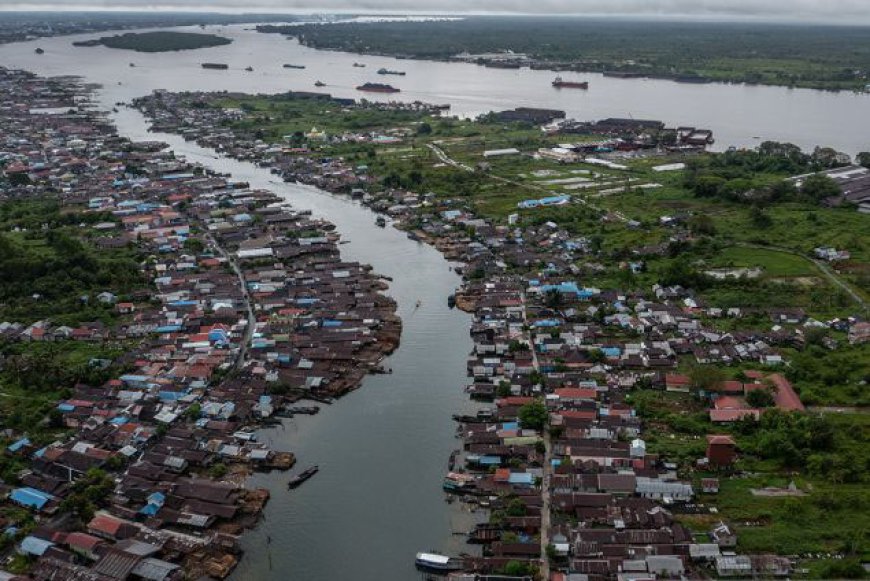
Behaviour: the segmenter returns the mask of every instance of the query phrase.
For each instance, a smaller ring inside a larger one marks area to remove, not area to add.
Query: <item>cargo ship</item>
[[[285,64],[284,63],[283,68],[292,69],[305,69],[306,67],[305,65]]]
[[[310,478],[319,471],[319,467],[315,465],[310,467],[291,479],[288,483],[288,488],[293,489],[299,486]]]
[[[229,68],[227,64],[219,63],[201,63],[201,67],[205,69],[223,70],[227,70]]]
[[[377,71],[378,74],[383,75],[393,75],[404,76],[407,74],[403,71],[397,71],[391,70],[384,68],[382,68]]]
[[[401,91],[399,89],[387,84],[375,83],[370,83],[370,82],[356,87],[356,90],[361,91],[369,92],[390,93],[397,93]]]
[[[556,77],[554,81],[552,82],[552,86],[556,88],[569,88],[588,89],[588,82],[586,81],[579,82],[567,81],[563,80],[562,77]]]

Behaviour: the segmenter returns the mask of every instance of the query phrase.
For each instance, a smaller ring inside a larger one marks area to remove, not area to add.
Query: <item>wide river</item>
[[[221,157],[175,136],[149,133],[142,115],[122,107],[113,117],[121,133],[133,139],[161,139],[190,159],[282,195],[297,208],[306,209],[335,223],[347,244],[340,247],[345,257],[373,265],[378,272],[393,278],[389,292],[397,300],[404,325],[401,347],[386,363],[395,373],[367,378],[360,389],[315,416],[286,421],[284,428],[262,431],[262,440],[297,453],[301,467],[319,463],[322,471],[303,487],[288,493],[285,474],[257,475],[251,484],[273,491],[262,525],[242,539],[247,554],[233,577],[246,580],[271,579],[389,581],[419,578],[413,567],[414,552],[433,548],[453,553],[469,549],[455,533],[467,531],[479,516],[445,503],[440,484],[448,455],[457,444],[450,414],[475,409],[460,390],[465,381],[465,363],[471,344],[468,334],[469,316],[446,307],[446,299],[460,281],[437,251],[413,242],[392,228],[375,228],[373,213],[358,204],[311,188],[278,182],[267,170]],[[719,148],[756,145],[758,138],[789,141],[808,149],[822,143],[852,154],[870,148],[870,96],[742,85],[691,85],[655,80],[618,80],[589,73],[589,91],[553,90],[549,84],[554,74],[542,71],[488,69],[472,65],[424,62],[317,51],[275,35],[261,35],[239,26],[212,29],[235,39],[229,46],[177,53],[140,54],[98,47],[72,48],[71,41],[95,36],[55,38],[0,46],[0,66],[27,69],[43,75],[75,74],[102,86],[97,98],[104,108],[159,89],[274,93],[290,90],[314,90],[313,83],[321,79],[334,96],[361,97],[353,88],[364,81],[389,82],[403,88],[394,98],[452,104],[451,113],[466,116],[517,106],[558,107],[577,119],[596,119],[613,116],[660,119],[668,123],[712,128]],[[381,67],[405,70],[408,76],[382,78],[374,72]],[[203,70],[200,62],[227,62],[229,71]],[[304,70],[282,68],[283,63],[306,65]]]

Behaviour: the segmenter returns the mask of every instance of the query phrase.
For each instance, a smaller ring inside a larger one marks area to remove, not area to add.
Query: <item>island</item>
[[[208,48],[230,44],[232,39],[211,34],[165,31],[155,31],[140,33],[128,33],[79,42],[73,42],[74,46],[93,46],[102,45],[110,48],[123,49],[149,53],[198,49],[203,48]]]

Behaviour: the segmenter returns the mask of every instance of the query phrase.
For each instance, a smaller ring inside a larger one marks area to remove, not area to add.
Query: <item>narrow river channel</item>
[[[404,325],[401,346],[385,363],[394,373],[367,377],[360,389],[314,415],[284,421],[284,428],[262,430],[258,438],[274,447],[294,451],[302,467],[317,463],[322,470],[299,490],[287,491],[287,474],[256,475],[250,485],[268,488],[273,494],[260,527],[243,538],[245,557],[234,575],[234,579],[312,579],[396,580],[417,578],[412,561],[416,551],[434,549],[455,553],[468,550],[463,537],[451,533],[468,531],[477,516],[445,502],[440,486],[449,454],[457,445],[451,413],[474,410],[462,390],[465,380],[465,362],[472,345],[468,332],[470,316],[447,307],[447,298],[461,281],[449,264],[435,249],[408,239],[401,231],[374,226],[375,214],[359,204],[310,187],[282,183],[266,170],[248,163],[215,156],[213,152],[169,134],[148,133],[142,114],[125,108],[113,116],[120,132],[133,139],[166,141],[176,153],[261,188],[279,193],[297,209],[308,210],[333,222],[347,244],[340,245],[343,257],[374,265],[376,272],[393,278],[388,293],[396,299]]]

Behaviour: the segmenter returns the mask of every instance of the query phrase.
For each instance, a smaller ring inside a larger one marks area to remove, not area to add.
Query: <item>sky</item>
[[[870,23],[870,0],[16,0],[0,0],[0,7],[5,10],[169,10],[227,12],[282,12],[321,13],[342,12],[365,13],[432,13],[445,14],[480,13],[571,14],[718,19],[797,20],[810,23],[817,22]]]

